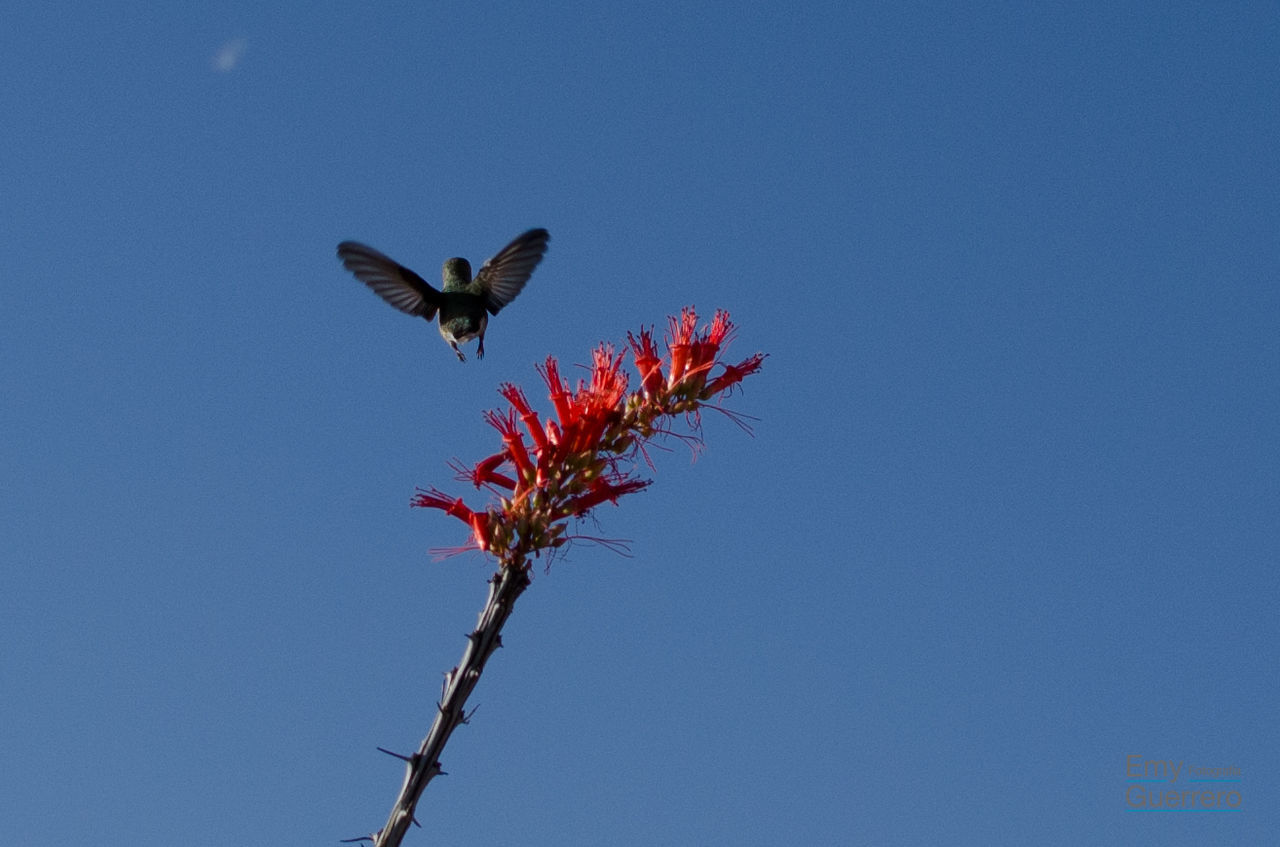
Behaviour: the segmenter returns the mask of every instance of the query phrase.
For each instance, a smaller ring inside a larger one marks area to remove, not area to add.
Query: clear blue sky
[[[730,310],[741,328],[734,354],[771,354],[732,408],[758,417],[753,438],[712,414],[698,462],[678,442],[661,458],[652,489],[599,512],[586,534],[632,539],[633,559],[584,545],[534,580],[477,692],[478,714],[451,742],[407,844],[1259,845],[1279,831],[1280,236],[1280,12],[1275,3],[884,4],[54,3],[13,4],[0,39],[2,270],[0,278],[0,830],[6,843],[125,845],[334,844],[382,825],[403,769],[374,748],[414,749],[483,600],[492,565],[476,554],[435,563],[427,550],[462,543],[466,529],[444,514],[407,508],[415,485],[454,485],[448,459],[478,460],[499,446],[481,417],[506,379],[538,387],[532,365],[552,352],[569,364],[686,304]],[[551,251],[520,298],[490,323],[486,360],[460,365],[430,326],[390,310],[339,266],[338,241],[365,240],[431,277],[449,255],[481,260],[533,225],[552,231]],[[1126,755],[1242,770],[1243,810],[1206,813],[1126,811]]]

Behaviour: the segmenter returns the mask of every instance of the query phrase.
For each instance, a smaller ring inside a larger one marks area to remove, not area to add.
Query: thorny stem
[[[466,720],[465,704],[479,680],[488,659],[501,644],[500,633],[513,608],[514,602],[530,583],[527,565],[504,566],[491,579],[488,599],[479,617],[476,629],[468,635],[468,643],[460,663],[446,675],[443,696],[431,727],[416,753],[408,757],[405,779],[386,824],[371,839],[376,847],[398,847],[411,824],[415,822],[415,811],[418,800],[431,779],[442,772],[439,758],[453,731]]]

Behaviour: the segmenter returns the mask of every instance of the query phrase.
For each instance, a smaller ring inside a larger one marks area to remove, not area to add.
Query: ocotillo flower
[[[561,375],[557,360],[550,356],[538,370],[546,384],[555,416],[544,420],[530,404],[523,390],[510,383],[499,388],[510,408],[486,413],[487,422],[502,436],[502,450],[461,471],[460,478],[500,492],[499,503],[478,511],[434,488],[420,489],[411,504],[443,510],[466,523],[472,532],[468,546],[493,554],[506,567],[527,567],[527,557],[565,544],[566,520],[649,485],[636,474],[645,443],[658,434],[672,431],[668,419],[684,415],[697,431],[699,411],[763,366],[764,354],[757,353],[733,365],[722,361],[724,347],[732,338],[734,327],[726,312],[717,310],[710,325],[699,330],[695,310],[687,308],[670,320],[665,352],[660,351],[651,328],[628,335],[628,348],[641,381],[639,389],[628,391],[628,374],[622,367],[627,353],[617,353],[611,344],[601,344],[593,353],[589,376],[573,387]]]

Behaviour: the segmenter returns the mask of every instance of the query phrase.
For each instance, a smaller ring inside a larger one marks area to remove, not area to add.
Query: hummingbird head
[[[470,263],[464,258],[455,258],[446,259],[443,265],[442,274],[444,284],[447,288],[452,285],[463,286],[471,282],[472,277]]]

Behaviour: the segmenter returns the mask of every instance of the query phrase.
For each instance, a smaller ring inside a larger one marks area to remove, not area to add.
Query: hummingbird
[[[457,345],[475,338],[479,340],[477,357],[484,358],[484,338],[489,315],[495,315],[517,297],[547,250],[549,235],[546,229],[538,228],[523,233],[483,264],[473,279],[468,260],[458,257],[447,259],[442,267],[443,291],[437,290],[416,273],[376,250],[358,242],[344,241],[338,245],[337,254],[346,268],[388,303],[402,312],[431,320],[438,315],[439,332],[461,361],[467,360]]]

